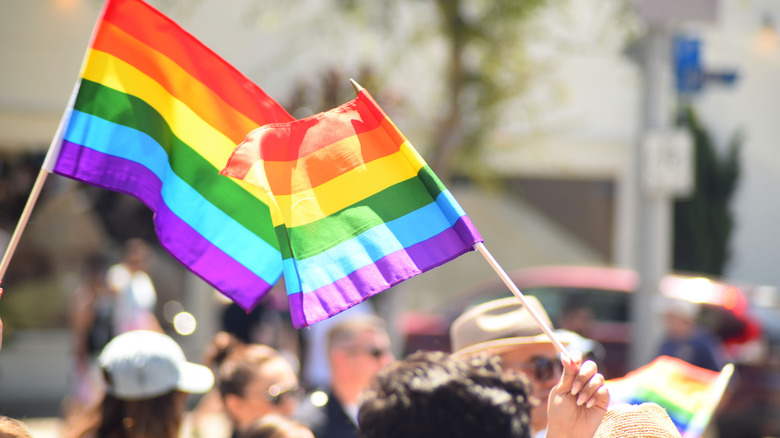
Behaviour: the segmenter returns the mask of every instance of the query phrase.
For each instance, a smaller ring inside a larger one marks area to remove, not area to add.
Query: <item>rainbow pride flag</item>
[[[673,422],[684,438],[699,438],[711,419],[734,370],[732,363],[727,365],[719,372],[698,367],[679,359],[667,356],[660,356],[648,364],[629,373],[624,377],[607,381],[606,383],[610,393],[610,404],[626,403],[635,404],[654,402],[666,409]]]
[[[237,149],[222,173],[257,186],[267,193],[284,260],[284,274],[294,326],[301,327],[325,319],[409,278],[445,263],[471,250],[482,238],[457,202],[412,146],[366,91],[362,89],[356,99],[330,111],[292,122],[267,125],[253,131]]]
[[[47,170],[100,187],[130,194],[145,203],[154,213],[154,223],[161,245],[186,267],[245,308],[253,308],[282,275],[282,259],[265,193],[251,185],[218,175],[236,146],[252,130],[267,123],[295,120],[285,110],[233,67],[160,12],[140,0],[110,0],[106,4],[92,36],[73,105],[66,113],[61,142],[52,148],[56,160]]]

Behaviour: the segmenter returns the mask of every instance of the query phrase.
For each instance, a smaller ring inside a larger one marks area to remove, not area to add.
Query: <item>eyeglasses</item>
[[[279,385],[275,384],[270,386],[267,392],[267,399],[272,405],[277,406],[283,404],[287,398],[291,397],[297,400],[301,398],[303,394],[303,390],[297,385],[293,387],[288,388],[284,388]]]
[[[358,347],[354,347],[347,350],[351,353],[362,353],[371,356],[376,359],[379,359],[392,354],[392,353],[389,349],[385,348],[372,347],[368,348]]]
[[[506,368],[512,368],[527,371],[531,371],[535,379],[541,382],[547,381],[553,378],[559,378],[562,371],[562,366],[559,360],[545,357],[533,357],[530,362],[523,363],[515,362],[503,362],[503,366]]]

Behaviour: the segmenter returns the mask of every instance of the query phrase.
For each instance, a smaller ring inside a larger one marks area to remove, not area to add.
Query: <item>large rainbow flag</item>
[[[471,250],[483,239],[457,202],[412,146],[365,90],[361,90],[356,99],[330,111],[292,122],[267,125],[252,132],[237,149],[222,173],[258,186],[267,193],[284,260],[284,274],[294,326],[300,327],[322,320],[398,283],[449,261]]]
[[[236,146],[252,130],[267,123],[292,121],[293,117],[242,74],[163,14],[140,0],[109,0],[105,6],[92,37],[83,66],[74,104],[66,113],[61,143],[52,148],[57,159],[48,170],[100,187],[130,194],[145,203],[154,213],[154,223],[161,245],[185,266],[246,309],[254,307],[282,274],[282,259],[264,192],[251,185],[218,175]]]
[[[684,438],[699,438],[711,420],[726,387],[733,373],[734,368],[732,364],[728,364],[719,372],[698,367],[679,359],[667,356],[660,356],[648,364],[629,373],[624,377],[607,381],[607,387],[610,392],[610,404],[626,403],[635,404],[654,402],[666,409],[673,422]]]

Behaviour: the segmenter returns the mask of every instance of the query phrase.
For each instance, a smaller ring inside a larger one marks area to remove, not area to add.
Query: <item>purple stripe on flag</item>
[[[356,304],[405,280],[446,263],[473,249],[473,245],[465,244],[456,230],[473,227],[466,217],[461,217],[453,228],[449,228],[441,233],[415,245],[395,252],[384,257],[375,263],[356,270],[347,276],[317,290],[303,294],[297,293],[289,295],[290,311],[293,324],[297,329],[323,320]]]
[[[170,254],[191,271],[238,304],[245,310],[249,312],[261,301],[272,286],[207,240],[163,204],[155,216],[155,228],[161,244]]]
[[[187,268],[240,305],[249,312],[265,295],[258,296],[258,291],[271,289],[269,284],[206,239],[167,207],[161,195],[161,182],[155,174],[139,163],[99,152],[68,141],[64,141],[54,171],[95,186],[132,195],[145,204],[155,213],[154,217],[155,229],[162,247]]]
[[[468,216],[464,215],[459,218],[453,226],[458,235],[464,243],[473,247],[477,242],[483,242],[481,235],[473,224]]]

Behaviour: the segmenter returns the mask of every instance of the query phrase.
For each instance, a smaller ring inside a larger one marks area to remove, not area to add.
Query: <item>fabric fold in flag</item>
[[[50,171],[100,187],[133,195],[154,211],[154,224],[161,246],[186,267],[247,310],[253,308],[280,278],[283,271],[282,259],[266,194],[253,186],[218,175],[235,148],[253,128],[269,123],[295,120],[281,106],[241,73],[163,14],[140,0],[109,0],[98,22],[85,58],[74,104],[68,111],[57,158]]]
[[[327,112],[291,122],[266,125],[250,133],[234,153],[221,173],[261,188],[267,195],[283,258],[285,283],[287,288],[294,327],[304,327],[327,318],[403,281],[447,262],[473,249],[482,238],[462,208],[417,152],[366,91],[362,89],[356,99]]]

